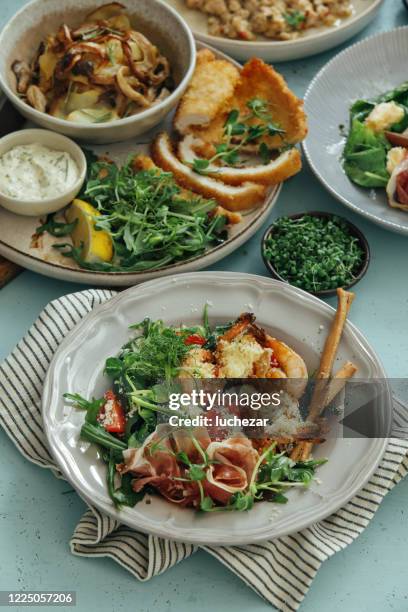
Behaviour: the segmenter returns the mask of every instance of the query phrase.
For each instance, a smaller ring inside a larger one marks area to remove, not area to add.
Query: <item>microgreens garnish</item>
[[[197,195],[187,195],[176,183],[171,173],[155,170],[135,172],[131,158],[123,167],[104,161],[91,161],[86,182],[78,197],[86,201],[99,211],[100,215],[96,219],[96,229],[108,232],[112,238],[114,254],[112,261],[106,262],[101,260],[89,261],[82,257],[82,247],[66,243],[54,245],[63,255],[73,258],[80,267],[100,271],[125,271],[132,272],[157,269],[177,261],[189,259],[203,253],[208,247],[222,243],[226,237],[226,217],[210,214],[217,206],[216,202]],[[59,236],[69,235],[74,227],[68,224],[59,225],[54,221],[49,220],[38,231],[47,231]]]
[[[225,164],[231,166],[237,165],[239,158],[239,154],[246,145],[254,143],[264,136],[272,136],[279,135],[282,139],[282,145],[285,132],[277,123],[273,122],[267,101],[256,97],[249,100],[246,105],[248,112],[241,115],[238,109],[231,110],[224,124],[224,141],[215,147],[215,153],[210,159],[202,158],[195,158],[192,164],[193,170],[201,174],[205,174],[213,163],[219,160]],[[259,144],[258,149],[258,153],[264,165],[269,162],[271,158],[270,151],[265,142]]]

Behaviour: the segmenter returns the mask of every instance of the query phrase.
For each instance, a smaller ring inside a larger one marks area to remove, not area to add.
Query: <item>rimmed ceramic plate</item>
[[[286,284],[259,276],[228,272],[201,272],[154,280],[121,293],[85,317],[66,338],[55,355],[45,381],[42,405],[43,420],[50,449],[63,473],[85,501],[133,528],[160,536],[198,544],[231,545],[257,542],[297,531],[329,515],[350,499],[366,483],[378,464],[385,449],[386,440],[357,438],[353,440],[331,439],[320,446],[315,454],[330,458],[319,470],[320,485],[314,485],[306,491],[290,491],[290,501],[283,506],[260,502],[248,513],[218,513],[202,514],[176,506],[157,496],[151,497],[148,505],[144,500],[134,507],[116,511],[106,489],[106,467],[99,458],[96,447],[78,439],[85,414],[64,402],[63,392],[77,392],[89,397],[102,395],[109,383],[102,375],[105,358],[116,353],[129,337],[128,326],[147,316],[173,324],[199,322],[205,301],[212,305],[209,310],[211,323],[229,321],[244,310],[252,310],[257,316],[258,322],[275,335],[293,346],[304,357],[310,373],[316,369],[324,340],[320,325],[327,330],[333,318],[334,310],[322,301]],[[339,363],[351,359],[357,365],[362,378],[384,378],[385,374],[379,359],[362,334],[352,324],[347,323],[338,356]],[[384,413],[390,409],[390,397],[381,408]]]
[[[153,271],[126,273],[116,272],[99,272],[82,269],[72,260],[61,255],[59,251],[53,248],[54,243],[69,242],[69,237],[63,239],[44,234],[38,240],[35,236],[36,228],[41,225],[40,219],[35,217],[25,217],[14,214],[0,207],[0,254],[23,267],[43,275],[63,280],[97,286],[128,286],[166,275],[199,270],[209,266],[229,255],[247,241],[264,223],[277,200],[282,185],[277,185],[270,188],[264,201],[259,207],[243,213],[242,222],[230,228],[228,239],[222,244],[209,249],[201,255],[188,260],[166,266]],[[148,153],[150,144],[156,133],[164,130],[171,132],[172,114],[156,128],[133,140],[109,145],[83,145],[99,154],[106,154],[116,162],[123,163],[130,153]],[[213,49],[215,53],[240,67],[234,60]],[[199,43],[198,48],[206,46]],[[0,118],[2,105],[0,101]]]
[[[349,108],[354,101],[360,98],[374,97],[406,81],[408,77],[407,67],[408,47],[408,27],[402,27],[397,29],[376,35],[347,48],[330,61],[316,76],[311,83],[305,95],[305,108],[309,122],[309,134],[303,145],[303,149],[314,173],[331,194],[351,209],[389,230],[408,235],[408,213],[389,207],[384,189],[362,189],[350,181],[342,169],[341,158],[346,138],[340,133],[340,126],[349,127]]]
[[[349,17],[338,21],[335,26],[310,29],[297,39],[286,41],[272,41],[265,38],[254,41],[242,41],[208,35],[207,17],[199,11],[187,8],[185,0],[164,0],[176,9],[190,26],[196,38],[221,50],[242,61],[246,61],[252,57],[256,56],[268,61],[275,62],[299,59],[319,53],[339,45],[358,33],[370,23],[377,13],[383,0],[353,0],[353,14]]]

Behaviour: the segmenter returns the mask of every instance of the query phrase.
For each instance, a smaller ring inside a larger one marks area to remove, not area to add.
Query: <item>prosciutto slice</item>
[[[149,484],[158,488],[164,493],[169,493],[175,483],[174,478],[181,478],[181,470],[173,451],[171,439],[167,429],[158,427],[157,430],[147,437],[143,445],[137,449],[133,448],[128,449],[123,452],[125,462],[117,468],[122,474],[129,472],[136,476],[133,482],[133,489],[138,492],[143,489],[145,485]]]
[[[202,454],[194,443],[193,438],[198,443],[202,450],[206,450],[211,441],[208,431],[205,427],[196,427],[191,433],[183,429],[175,430],[172,435],[176,452],[184,452],[192,463],[203,463],[203,456]]]
[[[132,483],[133,488],[137,493],[147,485],[154,487],[167,499],[173,503],[185,506],[197,506],[200,499],[200,492],[197,483],[179,480],[185,476],[186,466],[179,464],[176,458],[176,453],[180,450],[191,452],[192,461],[194,456],[194,451],[198,453],[194,446],[187,448],[187,436],[176,441],[173,436],[171,427],[159,426],[145,441],[141,447],[128,449],[123,452],[124,463],[116,467],[121,474],[130,473],[135,477]],[[209,438],[205,436],[206,432],[196,432],[204,448],[209,442]]]
[[[210,461],[215,461],[208,468],[204,487],[207,495],[222,504],[227,504],[231,496],[236,493],[244,491],[249,484],[259,456],[257,451],[253,447],[250,440],[241,435],[233,437],[221,442],[212,442],[207,449],[207,453]]]
[[[391,207],[400,209],[406,211],[408,210],[408,157],[405,157],[395,168],[392,173],[386,188],[389,204]]]
[[[259,455],[245,435],[237,435],[222,441],[211,441],[207,428],[197,428],[191,432],[183,430],[175,430],[166,426],[160,426],[148,437],[140,448],[131,448],[123,451],[124,463],[116,467],[121,474],[130,473],[135,476],[132,486],[136,492],[140,491],[147,485],[153,486],[168,500],[179,505],[197,507],[201,498],[200,484],[189,479],[188,466],[183,462],[177,460],[177,453],[184,452],[192,464],[203,464],[205,450],[209,461],[205,478],[201,483],[205,494],[220,504],[227,504],[233,494],[243,491],[249,486]]]
[[[398,202],[406,206],[408,205],[408,169],[400,172],[397,177],[396,193]]]

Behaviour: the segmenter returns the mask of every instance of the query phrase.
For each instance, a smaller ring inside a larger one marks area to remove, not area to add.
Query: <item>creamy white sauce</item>
[[[16,146],[0,156],[0,191],[7,196],[24,200],[40,200],[61,195],[70,189],[77,179],[79,173],[77,165],[69,153],[55,150],[42,145],[36,143]]]

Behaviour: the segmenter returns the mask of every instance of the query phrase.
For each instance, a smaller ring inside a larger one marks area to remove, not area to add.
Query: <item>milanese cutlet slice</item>
[[[299,172],[302,164],[300,152],[297,148],[293,147],[279,154],[279,156],[272,160],[267,164],[260,164],[253,166],[232,167],[209,164],[206,170],[206,174],[231,185],[239,185],[247,181],[259,183],[265,185],[272,185],[280,183]],[[187,135],[178,143],[178,156],[180,160],[187,164],[192,165],[197,157],[195,150],[202,145],[201,139],[196,138],[192,135]]]
[[[302,101],[290,90],[283,77],[271,67],[258,58],[254,58],[247,62],[241,71],[240,78],[229,106],[223,113],[219,113],[208,126],[203,129],[196,125],[191,131],[207,143],[212,144],[222,142],[225,122],[229,111],[234,108],[239,110],[242,115],[248,114],[247,102],[256,97],[266,102],[273,122],[286,131],[283,137],[279,135],[270,136],[266,135],[256,143],[265,142],[269,148],[280,148],[283,144],[295,144],[302,141],[307,136],[307,120]],[[252,123],[256,124],[259,120],[253,118]]]
[[[288,144],[295,144],[303,140],[307,134],[307,120],[303,106],[303,101],[296,96],[289,88],[283,76],[274,70],[272,66],[268,65],[258,58],[254,58],[246,63],[241,73],[241,79],[236,89],[234,99],[243,113],[247,110],[246,105],[251,98],[259,98],[268,102],[269,108],[273,121],[285,130],[284,141]],[[282,141],[279,136],[265,136],[263,139],[270,148],[281,147]]]
[[[155,163],[166,171],[172,172],[178,184],[184,187],[202,195],[207,198],[213,198],[220,204],[227,209],[234,212],[251,208],[261,204],[266,194],[266,187],[262,185],[250,182],[245,182],[238,186],[229,185],[210,177],[194,172],[191,167],[181,162],[174,153],[172,144],[167,133],[161,133],[156,138],[152,147],[152,154]]]
[[[174,127],[181,134],[186,134],[192,126],[206,126],[216,117],[225,112],[232,100],[235,88],[239,80],[239,70],[228,61],[217,59],[213,53],[207,49],[198,51],[196,68],[190,84],[177,109],[174,121]]]

